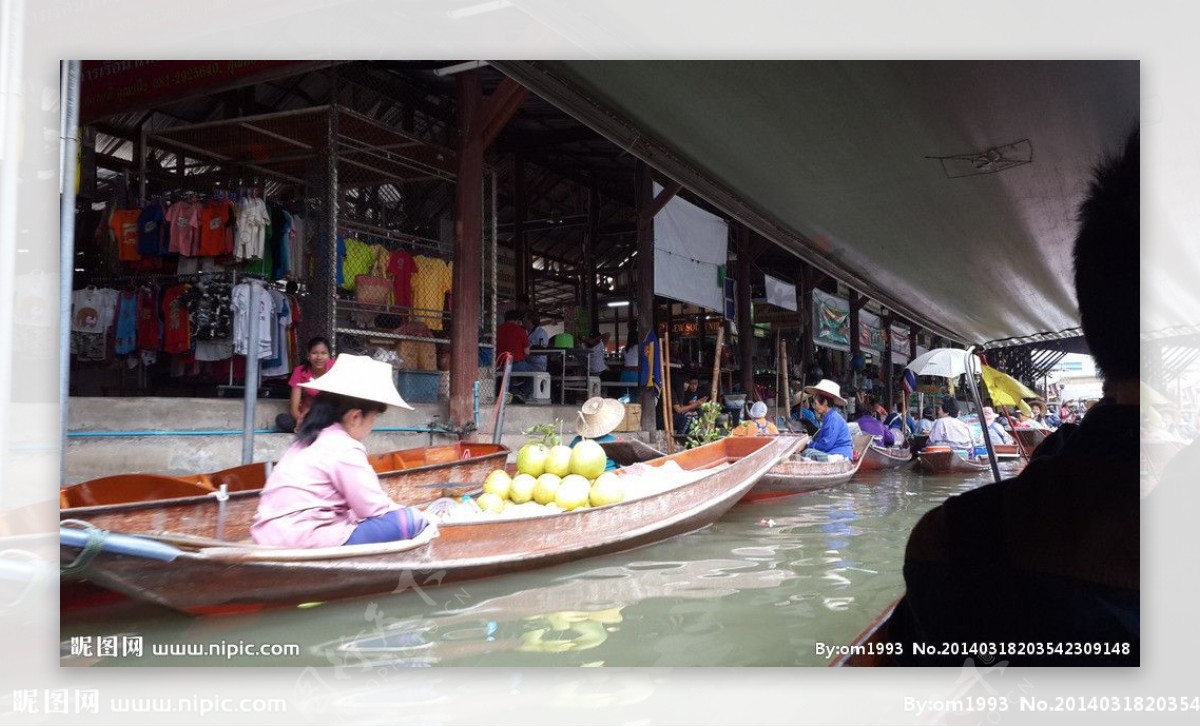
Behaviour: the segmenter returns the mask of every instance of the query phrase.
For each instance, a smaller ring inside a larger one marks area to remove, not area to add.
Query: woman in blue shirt
[[[807,457],[810,453],[839,454],[848,459],[853,459],[852,440],[848,426],[836,407],[844,406],[846,402],[840,395],[840,386],[831,380],[823,379],[817,385],[808,387],[803,390],[813,396],[813,409],[821,419],[821,428],[805,451]]]

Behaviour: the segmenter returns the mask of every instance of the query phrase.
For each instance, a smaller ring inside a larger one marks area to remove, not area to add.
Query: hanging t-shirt
[[[200,225],[199,218],[200,206],[185,200],[180,200],[171,205],[166,212],[167,222],[170,226],[168,251],[182,255],[193,256],[197,254]]]
[[[344,249],[344,257],[341,264],[342,274],[341,288],[351,291],[355,289],[357,276],[370,274],[377,258],[377,253],[366,243],[354,238],[346,238]]]
[[[293,215],[293,221],[291,233],[288,240],[289,248],[289,260],[288,269],[291,276],[298,278],[305,277],[303,257],[307,243],[307,225],[305,219],[298,215]]]
[[[287,356],[287,331],[291,323],[290,313],[287,296],[276,290],[267,291],[271,298],[273,309],[273,320],[275,327],[272,340],[272,356],[263,362],[262,373],[263,377],[282,376],[287,375],[290,371],[289,360]]]
[[[391,252],[386,270],[393,283],[393,305],[400,307],[411,307],[413,298],[412,291],[412,279],[417,271],[417,265],[412,255],[404,250],[398,249]]]
[[[169,353],[181,353],[191,350],[191,342],[188,313],[184,297],[190,286],[186,285],[177,285],[169,288],[164,292],[162,303],[164,337],[163,350]]]
[[[135,291],[123,291],[118,295],[115,334],[115,354],[122,355],[131,353],[137,349],[137,309],[138,297]]]
[[[158,290],[142,286],[138,292],[137,332],[137,344],[140,349],[155,351],[161,349],[161,325],[158,310]]]
[[[210,200],[203,208],[199,214],[199,222],[200,226],[198,250],[197,254],[201,256],[215,256],[227,254],[232,251],[227,245],[230,238],[228,230],[235,225],[235,211],[231,202],[223,200]]]
[[[115,209],[110,217],[109,224],[111,230],[116,239],[118,248],[118,259],[126,262],[140,260],[139,247],[139,229],[138,222],[142,211],[138,209]]]
[[[73,292],[73,303],[72,331],[84,333],[104,333],[114,320],[117,296],[117,290],[87,288]]]
[[[269,222],[269,214],[264,200],[256,197],[247,197],[240,202],[236,213],[234,254],[237,259],[262,259],[266,236],[266,226]]]
[[[138,251],[141,256],[159,256],[166,252],[164,232],[165,213],[162,205],[157,202],[153,202],[142,210],[138,218]]]
[[[234,287],[232,295],[233,323],[233,334],[235,353],[246,356],[249,350],[256,350],[258,359],[269,358],[272,354],[273,327],[272,323],[273,305],[268,291],[260,289],[257,298],[257,310],[252,312],[250,307],[251,283],[243,283]],[[258,340],[252,345],[249,340],[249,318],[252,314],[258,316]]]
[[[442,331],[442,313],[445,302],[445,295],[452,288],[452,275],[450,265],[440,258],[420,255],[414,258],[417,267],[417,271],[412,281],[413,308],[418,312],[413,317],[434,331]]]

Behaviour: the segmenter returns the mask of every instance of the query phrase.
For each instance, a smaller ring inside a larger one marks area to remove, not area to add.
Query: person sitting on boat
[[[993,408],[984,406],[982,410],[986,427],[993,444],[1012,444],[1014,439],[1007,433],[1001,425]]]
[[[420,511],[394,503],[383,490],[363,444],[380,414],[390,405],[411,409],[394,387],[391,366],[364,356],[342,355],[337,369],[301,385],[318,392],[296,435],[296,440],[274,467],[264,487],[250,533],[255,543],[293,548],[310,548],[407,540],[419,534],[427,524]]]
[[[811,395],[805,392],[801,391],[794,394],[792,398],[792,406],[790,414],[791,419],[802,423],[806,432],[811,435],[815,433],[820,427],[820,422],[812,408],[811,399]]]
[[[289,411],[278,415],[275,420],[277,430],[284,432],[294,432],[298,430],[316,395],[315,391],[303,387],[303,384],[320,377],[332,368],[335,362],[329,341],[325,337],[317,336],[309,340],[305,362],[294,369],[288,383],[291,388],[289,407]]]
[[[814,458],[819,454],[838,454],[849,460],[853,458],[853,445],[849,427],[837,408],[846,404],[846,400],[842,398],[839,385],[828,379],[824,379],[813,386],[805,387],[804,391],[812,396],[814,410],[821,420],[821,427],[804,452],[804,456]]]
[[[897,399],[894,403],[894,411],[890,412],[884,419],[884,426],[905,433],[906,437],[914,433],[918,432],[918,426],[911,414],[907,411],[905,402],[901,399]]]
[[[975,444],[971,430],[964,422],[958,419],[959,411],[957,402],[952,396],[945,396],[938,407],[937,412],[937,418],[930,431],[928,445],[933,446],[948,446],[956,450],[962,450],[973,452]]]
[[[884,426],[880,419],[881,415],[887,411],[872,398],[864,408],[864,413],[855,421],[863,432],[872,436],[877,444],[884,447],[892,447],[895,443],[895,439],[891,429]]]
[[[585,439],[590,439],[600,443],[618,441],[620,438],[612,434],[625,418],[625,405],[615,399],[599,397],[591,397],[585,401],[577,415],[576,430],[577,436],[567,445],[573,448]],[[619,467],[611,457],[606,459],[606,470],[612,470]]]
[[[923,407],[921,414],[921,419],[918,423],[918,434],[928,436],[935,422],[935,412],[933,407]]]
[[[914,643],[1109,643],[1122,648],[1100,652],[1051,650],[1003,655],[1009,666],[1138,666],[1140,662],[1140,550],[1141,526],[1139,414],[1141,361],[1138,340],[1140,310],[1126,299],[1112,294],[1112,284],[1137,269],[1140,244],[1140,151],[1136,131],[1127,141],[1124,154],[1099,166],[1079,213],[1080,226],[1074,245],[1075,290],[1084,338],[1104,381],[1105,402],[1094,407],[1056,453],[1033,458],[1018,476],[955,496],[924,515],[909,536],[903,567],[906,591],[887,625],[888,642],[906,646],[896,665],[964,667],[964,656],[916,654],[909,647]],[[1193,491],[1194,461],[1179,484]]]
[[[699,379],[695,376],[691,376],[685,379],[680,393],[672,405],[674,416],[673,424],[675,436],[680,437],[686,436],[693,423],[698,416],[697,412],[702,405],[708,401],[708,397],[699,395]]]
[[[767,420],[768,408],[764,401],[755,401],[749,410],[750,418],[743,421],[731,431],[729,436],[739,437],[744,436],[762,436],[777,435],[779,431],[775,424]]]

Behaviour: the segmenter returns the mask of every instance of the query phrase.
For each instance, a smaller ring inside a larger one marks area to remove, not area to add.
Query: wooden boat
[[[205,475],[195,475],[176,478],[157,475],[118,475],[60,490],[60,501],[91,503],[60,509],[60,520],[81,520],[101,529],[124,531],[175,531],[218,540],[239,540],[249,538],[249,525],[257,508],[259,494],[267,478],[266,463],[253,463]],[[369,458],[385,492],[398,503],[423,504],[443,496],[458,496],[475,490],[491,470],[504,467],[509,451],[507,446],[488,443],[460,442],[448,445],[399,450]],[[151,495],[149,499],[129,501],[134,494]]]
[[[158,527],[130,515],[131,527],[119,527],[105,538],[60,526],[61,559],[72,561],[90,543],[99,549],[87,570],[87,577],[101,586],[194,615],[241,611],[400,591],[409,586],[423,587],[532,569],[637,547],[704,527],[723,515],[769,470],[801,444],[794,437],[726,439],[645,463],[643,467],[661,467],[671,462],[701,475],[687,483],[630,497],[613,505],[538,516],[480,519],[440,524],[409,541],[326,548],[292,549],[257,546],[248,542],[224,542],[202,537],[213,525],[191,521],[191,529],[180,531],[181,520]],[[252,509],[228,514],[226,528],[236,536],[248,531]],[[631,469],[617,470],[617,477],[631,476]],[[448,479],[441,471],[439,481]]]
[[[619,440],[600,443],[608,458],[612,459],[618,466],[626,466],[667,455],[646,443],[636,439],[621,439]]]
[[[1047,430],[1034,428],[1018,428],[1014,430],[1014,434],[1025,448],[1027,452],[1032,453],[1035,448],[1045,439],[1049,432]]]
[[[865,628],[852,640],[845,652],[835,655],[830,661],[828,665],[832,667],[871,667],[894,666],[893,660],[882,646],[888,642],[888,623],[899,602],[898,598],[888,606]]]
[[[835,486],[848,481],[856,474],[863,462],[863,454],[874,439],[868,434],[860,434],[853,438],[854,459],[835,462],[821,462],[805,459],[801,453],[797,453],[777,465],[764,475],[748,494],[742,499],[746,502],[753,502],[809,492]],[[810,440],[804,435],[794,437],[780,435],[784,438],[802,439],[806,445]]]
[[[874,470],[893,469],[909,464],[914,458],[908,446],[898,447],[882,447],[872,443],[863,453],[860,469],[864,471]]]
[[[986,458],[967,458],[949,447],[935,446],[928,446],[918,453],[918,465],[923,472],[931,474],[940,474],[956,472],[974,473],[990,470],[990,465]]]

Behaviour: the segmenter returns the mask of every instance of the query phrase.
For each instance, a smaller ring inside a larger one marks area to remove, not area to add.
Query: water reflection
[[[500,666],[560,666],[821,665],[814,643],[846,643],[903,590],[901,569],[908,532],[922,514],[947,497],[985,483],[986,477],[923,476],[904,470],[865,473],[839,488],[735,508],[713,526],[651,546],[556,567],[439,588],[418,588],[374,598],[328,603],[315,607],[199,620],[145,606],[65,618],[61,636],[138,633],[149,643],[209,643],[220,639],[302,644],[301,656],[283,658],[103,658],[99,663],[109,665],[294,665],[333,666],[341,679],[395,668],[443,665]]]

